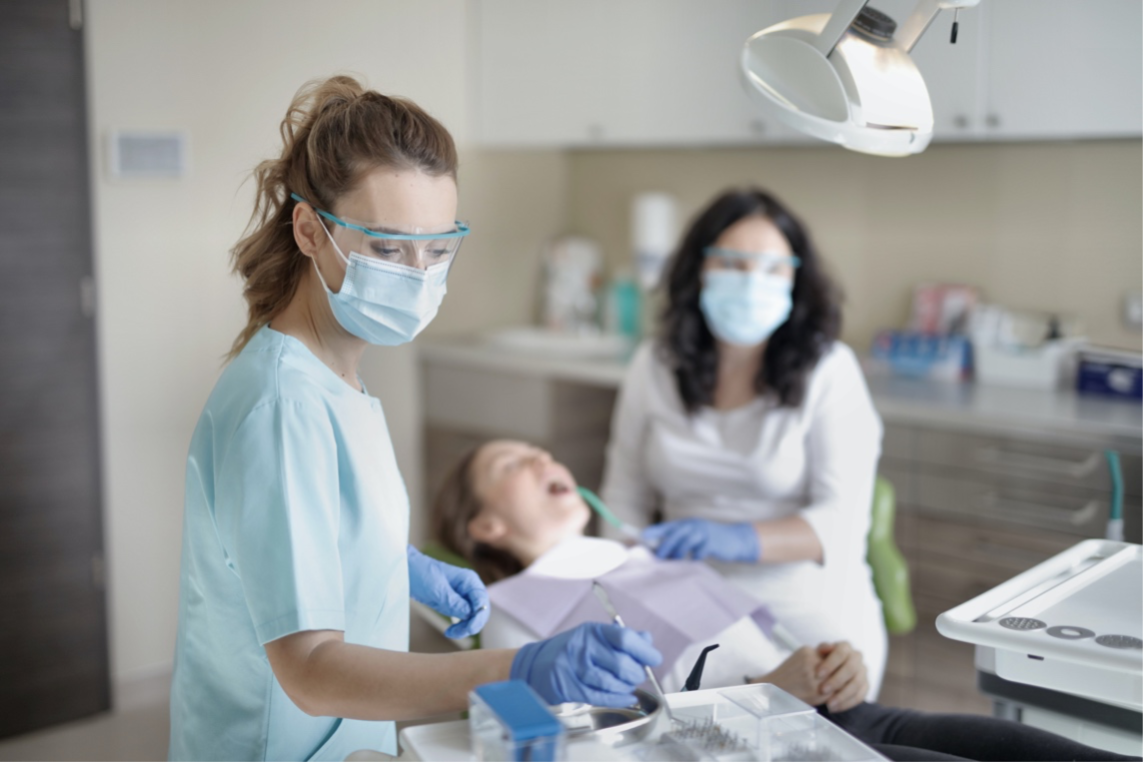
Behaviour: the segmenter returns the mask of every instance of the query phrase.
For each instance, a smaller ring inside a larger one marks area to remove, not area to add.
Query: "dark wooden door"
[[[108,654],[103,571],[94,324],[91,287],[92,257],[81,7],[73,0],[0,0],[0,737],[88,715],[109,708]]]

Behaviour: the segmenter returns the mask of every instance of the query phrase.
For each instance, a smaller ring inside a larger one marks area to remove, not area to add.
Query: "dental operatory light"
[[[960,9],[976,6],[980,0],[921,0],[902,26],[882,12],[867,6],[867,0],[842,0],[833,13],[797,17],[762,30],[746,40],[740,56],[741,72],[748,92],[765,113],[797,131],[864,153],[888,156],[904,156],[923,152],[933,136],[934,117],[926,85],[909,53],[942,9],[956,11],[950,42],[957,40],[957,14]]]

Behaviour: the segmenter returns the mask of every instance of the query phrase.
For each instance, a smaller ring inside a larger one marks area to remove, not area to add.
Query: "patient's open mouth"
[[[551,480],[548,485],[548,492],[552,495],[563,495],[572,491],[572,489],[568,484],[561,480]]]

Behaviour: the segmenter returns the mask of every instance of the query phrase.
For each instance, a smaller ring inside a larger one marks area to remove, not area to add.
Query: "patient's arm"
[[[804,646],[791,655],[778,667],[769,673],[750,680],[754,683],[771,683],[813,706],[826,705],[831,712],[838,712],[849,709],[863,701],[869,688],[866,669],[860,652],[844,642],[830,644],[824,643],[815,648]]]

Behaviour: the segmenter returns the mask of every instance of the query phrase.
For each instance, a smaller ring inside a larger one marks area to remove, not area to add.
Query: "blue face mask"
[[[700,306],[709,328],[715,337],[728,344],[748,346],[759,344],[771,336],[789,317],[792,307],[792,282],[788,278],[764,273],[760,271],[713,270],[705,273],[700,299]]]
[[[422,269],[383,261],[353,252],[346,259],[335,241],[330,237],[339,256],[346,264],[346,274],[339,293],[332,292],[318,271],[319,279],[326,290],[332,311],[339,324],[348,332],[374,345],[395,346],[409,342],[433,320],[447,291],[446,281],[450,264],[445,263]]]

